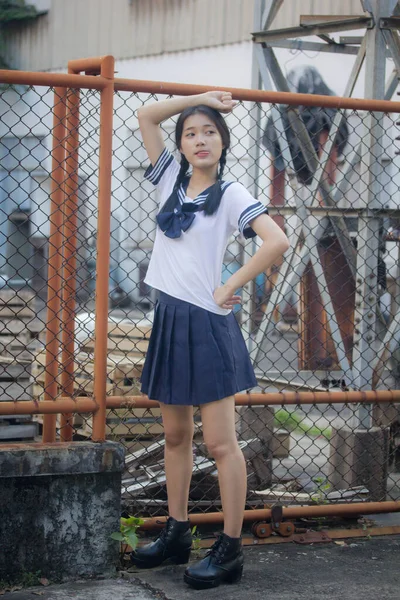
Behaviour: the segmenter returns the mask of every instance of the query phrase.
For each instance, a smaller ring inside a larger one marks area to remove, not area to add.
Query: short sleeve
[[[259,201],[254,198],[242,184],[235,182],[226,190],[227,198],[227,209],[229,212],[229,221],[233,231],[238,230],[246,238],[251,238],[256,236],[256,234],[249,224],[255,218],[262,214],[268,214],[268,209]]]
[[[146,170],[144,174],[145,178],[156,186],[161,198],[161,202],[163,202],[170,196],[176,181],[180,168],[179,164],[169,150],[165,148],[154,165],[150,165]]]

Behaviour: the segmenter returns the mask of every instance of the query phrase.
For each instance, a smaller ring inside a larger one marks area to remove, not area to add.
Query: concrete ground
[[[245,570],[241,584],[223,585],[215,589],[204,591],[196,591],[186,586],[182,579],[185,566],[165,566],[147,571],[124,573],[122,578],[103,580],[82,581],[5,593],[2,600],[76,600],[182,600],[207,597],[207,600],[257,600],[268,598],[280,600],[361,600],[400,600],[400,535],[357,539],[302,546],[295,543],[269,544],[245,548]]]

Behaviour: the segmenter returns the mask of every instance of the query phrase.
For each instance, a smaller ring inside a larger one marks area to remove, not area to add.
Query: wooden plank
[[[32,302],[35,298],[35,293],[28,291],[17,291],[9,289],[2,289],[0,292],[0,304],[6,304],[11,303],[15,305],[24,305]]]
[[[132,355],[128,356],[115,354],[109,354],[107,357],[106,371],[108,380],[120,385],[122,381],[129,379],[133,380],[139,378],[141,374],[144,362],[144,357]],[[83,379],[94,379],[94,362],[93,355],[81,353],[76,356],[74,367],[74,376]],[[31,369],[32,379],[38,382],[44,382],[46,373],[45,364],[45,352],[41,352],[36,355],[35,359],[32,363]]]
[[[19,318],[28,318],[26,317],[34,318],[36,315],[35,311],[29,307],[25,305],[20,305],[12,306],[14,305],[7,306],[9,305],[1,306],[0,304],[0,319],[5,317],[18,319]]]
[[[123,353],[128,353],[145,354],[148,348],[149,340],[144,340],[125,338],[113,338],[107,338],[107,350],[114,353],[122,352]],[[95,341],[96,340],[88,338],[88,339],[83,341],[81,345],[81,349],[85,351],[94,351]]]
[[[161,409],[157,408],[149,409],[125,409],[107,410],[106,417],[106,434],[107,438],[115,436],[128,438],[133,438],[139,435],[152,437],[163,433],[163,428],[161,418]],[[91,435],[92,431],[92,415],[88,415],[82,428],[84,432]]]
[[[108,336],[120,338],[121,337],[125,338],[125,337],[137,339],[147,339],[151,336],[152,327],[150,323],[148,325],[137,323],[115,323],[108,321]]]

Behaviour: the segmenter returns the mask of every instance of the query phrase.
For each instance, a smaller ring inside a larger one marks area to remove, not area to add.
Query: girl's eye
[[[207,131],[208,134],[212,134],[216,133],[212,130]]]

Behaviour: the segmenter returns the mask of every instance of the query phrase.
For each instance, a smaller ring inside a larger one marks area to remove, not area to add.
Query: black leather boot
[[[192,543],[192,536],[189,521],[180,522],[171,517],[169,517],[164,528],[156,540],[148,544],[133,551],[130,556],[132,563],[136,566],[143,568],[150,568],[158,566],[168,559],[177,564],[183,564],[188,562],[189,560]]]
[[[185,582],[194,588],[201,589],[216,587],[222,582],[231,583],[239,582],[242,576],[244,558],[241,545],[241,538],[233,538],[221,533],[218,539],[207,553],[204,559],[188,567],[185,572],[184,577]]]

